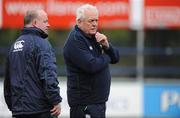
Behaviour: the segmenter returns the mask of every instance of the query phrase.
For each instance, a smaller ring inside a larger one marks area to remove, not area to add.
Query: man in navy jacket
[[[106,105],[105,105],[109,95],[110,89],[111,77],[109,69],[109,64],[116,64],[119,60],[119,53],[117,49],[113,48],[111,44],[109,44],[107,37],[103,34],[97,32],[98,20],[98,12],[96,7],[88,4],[87,4],[78,8],[76,12],[76,26],[72,30],[69,35],[65,43],[63,51],[64,58],[67,68],[67,91],[68,101],[70,108],[70,118],[84,118],[87,113],[93,118],[105,118]]]
[[[58,85],[57,75],[56,58],[51,46],[47,39],[48,35],[48,30],[49,26],[48,19],[46,12],[42,10],[37,10],[33,11],[28,11],[24,18],[24,23],[25,27],[22,31],[22,33],[18,38],[13,44],[10,49],[7,60],[6,67],[4,85],[4,97],[10,111],[12,111],[13,118],[51,118],[52,115],[57,116],[61,113],[60,103],[62,99],[60,96],[60,93]]]

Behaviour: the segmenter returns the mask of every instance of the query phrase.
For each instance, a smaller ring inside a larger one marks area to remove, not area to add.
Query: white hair
[[[76,10],[76,20],[77,20],[81,19],[85,17],[85,10],[90,9],[91,10],[95,10],[93,11],[97,12],[98,15],[98,11],[96,7],[92,5],[88,4],[85,4],[81,6]]]

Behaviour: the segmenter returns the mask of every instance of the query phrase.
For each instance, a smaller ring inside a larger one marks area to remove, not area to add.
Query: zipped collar
[[[47,34],[43,31],[41,29],[34,27],[24,27],[22,30],[22,35],[25,34],[33,34],[39,36],[44,39],[48,37],[48,34]]]

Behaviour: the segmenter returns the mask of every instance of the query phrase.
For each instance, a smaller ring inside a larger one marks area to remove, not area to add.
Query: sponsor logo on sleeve
[[[17,41],[14,43],[14,47],[13,52],[16,52],[24,50],[23,49],[24,40],[19,40],[21,41]]]

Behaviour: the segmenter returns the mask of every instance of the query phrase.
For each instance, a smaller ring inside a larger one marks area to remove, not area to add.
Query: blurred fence
[[[146,66],[146,64],[143,71],[144,73],[144,75],[153,76],[158,76],[175,75],[180,75],[180,67],[175,65],[168,66],[164,65],[153,65]],[[144,56],[152,56],[150,57],[157,56],[171,56],[175,55],[175,56],[179,55],[180,57],[180,48],[144,48],[144,53],[143,51]],[[137,69],[136,65],[128,66],[111,65],[111,72],[112,76],[132,75],[133,75],[135,78],[137,73]],[[134,56],[134,58],[137,54],[137,50],[136,48],[128,47],[118,47],[120,53],[120,57],[129,56]],[[0,66],[0,76],[3,76],[4,74],[5,63],[5,58],[8,52],[8,48],[6,47],[0,47],[0,55],[2,55],[4,59],[3,61],[4,61]],[[64,64],[60,64],[62,65],[58,65],[58,72],[59,76],[65,76],[66,74],[66,69]],[[60,48],[55,48],[56,56],[63,58],[62,55],[62,49]],[[121,57],[120,59],[120,64],[121,62]]]

